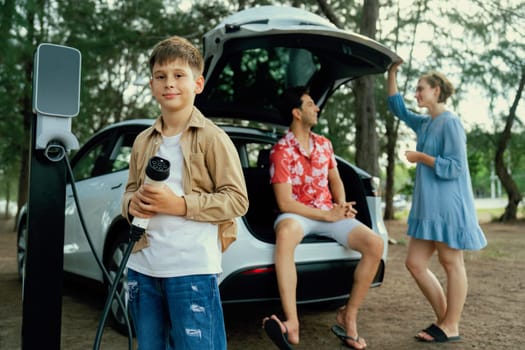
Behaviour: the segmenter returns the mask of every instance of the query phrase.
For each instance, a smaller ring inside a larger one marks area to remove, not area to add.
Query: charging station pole
[[[62,292],[64,224],[66,170],[64,163],[54,164],[45,159],[42,151],[33,150],[31,155],[28,218],[28,235],[23,298],[22,343],[22,349],[60,349],[61,329]],[[33,127],[32,133],[34,141],[35,131]]]
[[[30,169],[29,173],[28,230],[26,261],[23,285],[22,345],[22,350],[43,349],[60,349],[61,335],[63,268],[64,222],[66,188],[66,165],[62,160],[67,150],[78,149],[78,140],[70,133],[71,119],[79,113],[80,79],[80,52],[72,48],[50,44],[40,44],[36,51],[33,78],[33,109],[36,114],[32,120]]]

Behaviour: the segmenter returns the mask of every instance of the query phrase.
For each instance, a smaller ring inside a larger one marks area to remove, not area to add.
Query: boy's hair
[[[293,120],[292,111],[293,109],[302,107],[302,99],[301,101],[302,96],[309,93],[308,87],[304,86],[295,86],[287,89],[283,92],[280,98],[278,107],[280,112],[281,117],[290,124]]]
[[[187,63],[193,71],[196,78],[203,74],[204,64],[202,55],[198,49],[186,39],[178,36],[173,36],[161,41],[153,48],[149,60],[150,73],[153,74],[153,68],[155,64],[163,65],[175,60],[180,59]]]

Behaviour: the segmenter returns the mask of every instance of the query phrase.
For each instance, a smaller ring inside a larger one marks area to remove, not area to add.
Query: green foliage
[[[355,133],[354,129],[355,111],[353,107],[355,99],[350,88],[339,88],[330,99],[328,103],[324,106],[322,114],[319,119],[319,122],[314,131],[330,137],[334,148],[335,153],[352,162],[355,154],[355,148],[353,136]]]
[[[5,0],[2,5],[0,17],[0,43],[2,50],[0,62],[0,179],[5,183],[7,177],[17,184],[23,157],[27,157],[29,126],[32,93],[31,91],[33,54],[38,44],[46,42],[74,47],[80,50],[82,55],[81,102],[80,114],[73,121],[72,130],[82,144],[88,137],[101,128],[116,121],[133,118],[155,117],[158,112],[151,100],[147,86],[135,86],[134,81],[148,79],[147,57],[154,44],[164,38],[177,34],[188,38],[199,46],[201,35],[228,13],[227,5],[221,1],[206,1],[190,2],[192,8],[180,7],[185,3],[165,0],[140,1],[72,0]],[[20,181],[23,188],[26,178],[22,177]]]
[[[0,190],[0,198],[15,198],[16,189],[22,154],[19,150],[23,150],[22,145],[27,142],[24,133],[24,127],[21,104],[30,91],[24,83],[27,76],[21,61],[28,49],[23,47],[18,40],[23,38],[23,34],[20,32],[26,22],[21,13],[17,11],[17,4],[13,1],[5,1],[0,12],[0,44],[2,51],[0,58],[0,182],[4,184]]]
[[[494,156],[497,139],[491,132],[485,131],[478,127],[471,130],[467,135],[467,143],[468,159],[474,194],[478,197],[487,197],[491,196],[491,185],[497,186],[499,181],[495,175],[494,171]],[[508,168],[513,176],[521,193],[525,193],[525,155],[522,150],[525,149],[525,130],[520,132],[513,133],[506,155],[507,163]]]
[[[81,112],[73,124],[73,131],[82,142],[95,131],[111,123],[125,119],[140,117],[154,117],[148,91],[143,87],[133,86],[137,78],[148,78],[147,57],[153,45],[160,40],[175,34],[189,38],[199,45],[202,34],[227,13],[226,5],[219,1],[198,2],[190,9],[180,9],[177,3],[162,0],[142,1],[121,1],[87,0],[83,1],[61,0],[47,1],[36,15],[36,25],[40,30],[37,42],[27,42],[20,33],[32,30],[33,24],[21,21],[14,23],[19,18],[14,8],[29,13],[34,3],[30,1],[13,1],[13,13],[2,12],[2,22],[6,28],[2,37],[8,43],[6,52],[14,54],[5,56],[6,63],[2,62],[2,67],[6,67],[5,74],[0,75],[2,90],[13,92],[11,96],[30,96],[30,84],[21,77],[16,78],[17,68],[21,61],[31,59],[35,46],[42,42],[48,42],[75,47],[82,52]],[[2,103],[2,112],[12,110],[11,114],[19,115],[20,107],[19,100],[11,98],[9,93],[0,94],[8,103]],[[15,53],[19,51],[32,53],[23,57]]]
[[[268,0],[211,1],[131,0],[45,0],[3,0],[0,15],[0,43],[2,50],[0,57],[0,181],[16,183],[23,157],[27,157],[29,108],[31,101],[31,80],[33,53],[39,43],[48,42],[76,47],[82,52],[81,113],[73,120],[73,131],[82,143],[97,130],[116,121],[133,118],[155,117],[158,112],[147,86],[134,84],[148,79],[147,57],[152,47],[157,41],[175,34],[187,37],[200,47],[202,35],[230,13],[248,7],[271,4],[286,4],[301,7],[324,16],[326,12],[317,0],[279,2]],[[457,85],[459,95],[452,101],[456,107],[467,91],[476,86],[491,103],[491,114],[496,130],[469,133],[469,159],[474,187],[481,193],[486,193],[495,138],[514,95],[525,54],[524,25],[525,3],[518,1],[467,1],[461,6],[451,6],[446,2],[434,2],[429,0],[399,1],[388,0],[381,3],[377,40],[401,54],[406,62],[398,76],[402,95],[409,96],[419,73],[431,68],[445,69]],[[323,111],[317,131],[330,135],[337,153],[350,160],[355,158],[354,133],[354,94],[350,84],[338,90]],[[383,76],[376,78],[376,100],[381,149],[385,151],[388,137],[395,134],[397,148],[415,136],[403,128],[397,129],[397,124],[386,108]],[[525,144],[523,133],[523,115],[518,113],[518,121],[510,143],[507,159],[519,186],[524,191],[523,151]],[[358,32],[363,3],[355,0],[324,1],[345,29]],[[408,186],[399,180],[396,172],[396,189]]]
[[[469,168],[471,176],[473,190],[476,197],[489,197],[491,193],[491,175],[493,175],[494,167],[494,147],[485,147],[490,144],[494,145],[493,135],[478,128],[473,128],[467,136],[467,144]]]
[[[416,169],[415,165],[410,167],[406,168],[406,179],[407,179],[405,183],[402,183],[397,191],[399,193],[405,195],[409,197],[411,196],[413,192],[415,179],[416,175]]]

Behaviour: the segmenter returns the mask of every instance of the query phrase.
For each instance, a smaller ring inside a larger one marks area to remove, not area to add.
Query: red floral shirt
[[[294,199],[308,206],[316,208],[328,210],[333,207],[332,196],[329,189],[328,176],[328,172],[337,165],[331,142],[326,137],[310,132],[310,139],[311,151],[309,157],[290,130],[274,146],[270,154],[271,165],[270,169],[271,183],[290,183],[292,186],[292,195]]]

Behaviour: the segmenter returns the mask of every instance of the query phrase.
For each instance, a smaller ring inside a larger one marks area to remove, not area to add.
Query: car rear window
[[[267,48],[252,48],[237,52],[227,57],[227,62],[222,68],[217,78],[209,88],[206,104],[228,106],[235,102],[236,108],[244,107],[259,111],[275,108],[277,98],[287,86],[307,85],[315,74],[320,68],[319,60],[310,51],[301,48],[281,47],[271,47]]]

